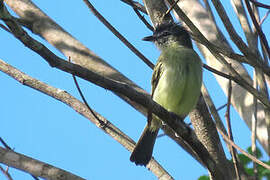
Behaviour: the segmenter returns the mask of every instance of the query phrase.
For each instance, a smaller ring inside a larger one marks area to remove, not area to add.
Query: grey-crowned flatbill
[[[200,58],[197,53],[193,49],[192,42],[189,34],[185,28],[178,24],[173,22],[160,25],[155,30],[152,36],[146,37],[142,40],[154,42],[161,51],[160,57],[159,57],[154,69],[151,82],[152,88],[152,99],[170,112],[173,112],[183,118],[194,108],[199,98],[202,81],[202,63]],[[150,160],[152,156],[153,149],[158,132],[162,125],[162,121],[157,116],[153,115],[151,120],[147,124],[131,155],[130,160],[137,165],[142,165],[146,166]]]

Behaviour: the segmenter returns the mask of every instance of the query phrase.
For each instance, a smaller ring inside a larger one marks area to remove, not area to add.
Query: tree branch
[[[83,116],[89,120],[99,128],[109,135],[118,142],[129,151],[132,151],[135,146],[135,142],[109,121],[99,114],[97,112],[93,111],[97,118],[90,112],[87,106],[65,91],[48,85],[42,82],[27,75],[15,68],[9,65],[0,59],[0,71],[1,71],[7,74],[24,85],[37,90],[62,102],[70,107]],[[153,159],[149,164],[149,169],[158,177],[168,177],[169,180],[171,177],[161,165]]]
[[[227,110],[225,114],[226,121],[227,125],[227,128],[228,136],[233,143],[233,137],[231,125],[230,112],[231,100],[232,88],[232,84],[230,79],[229,82],[228,94],[227,103]],[[239,167],[239,163],[237,157],[237,152],[235,148],[233,148],[230,144],[230,148],[229,148],[232,158],[234,166],[236,176],[237,180],[241,180],[240,176]]]
[[[261,59],[261,57],[253,53],[253,51],[246,45],[242,39],[236,32],[228,16],[227,15],[226,11],[225,11],[223,6],[219,0],[212,0],[212,2],[220,17],[226,29],[229,34],[231,39],[236,45],[243,54],[251,61],[256,61],[257,59]]]
[[[230,66],[223,56],[222,56],[212,48],[210,47],[209,49],[212,54],[226,66],[226,68],[228,68],[234,77],[238,79],[241,84],[243,83],[247,84],[246,85],[247,90],[260,100],[265,106],[270,109],[270,103],[268,99],[268,98],[256,91],[246,80],[241,77],[237,71]],[[196,27],[192,22],[178,6],[174,6],[176,7],[174,9],[179,16],[179,17],[183,18],[185,23],[194,31],[198,34],[205,39],[206,42],[209,42]],[[172,0],[167,0],[170,4],[171,5],[172,5],[174,1]],[[257,97],[260,96],[260,98]]]
[[[195,152],[200,155],[200,157],[206,166],[210,169],[214,169],[214,163],[207,151],[197,138],[196,135],[191,133],[191,137],[190,134],[191,130],[188,126],[183,123],[175,123],[175,117],[170,114],[163,108],[152,100],[149,95],[142,91],[138,88],[130,85],[126,83],[120,82],[100,75],[87,69],[75,64],[70,63],[58,57],[43,45],[29,36],[26,32],[13,21],[11,17],[6,19],[7,14],[4,14],[3,18],[8,25],[15,36],[20,40],[28,47],[36,52],[44,58],[52,67],[56,67],[61,70],[73,74],[104,88],[112,91],[116,93],[121,94],[143,106],[149,108],[153,108],[153,112],[159,117],[164,120],[166,124],[167,124],[176,132],[187,142],[192,146]],[[7,13],[7,11],[4,12]]]
[[[17,153],[12,150],[10,150],[0,147],[0,162],[7,165],[31,174],[38,177],[41,177],[52,180],[82,180],[84,179],[71,173],[61,169],[32,158],[19,153]]]
[[[136,9],[137,9],[146,14],[147,14],[145,7],[141,4],[135,1],[129,0],[120,0],[123,2],[131,6]]]
[[[129,84],[140,89],[141,92],[146,92],[139,87],[126,77],[115,69],[102,59],[93,52],[86,47],[80,42],[72,36],[56,23],[29,0],[18,1],[10,0],[5,0],[5,2],[17,15],[21,17],[20,21],[31,31],[47,41],[66,56],[67,58],[70,57],[75,64],[78,64],[92,71],[112,79]],[[128,98],[119,94],[115,94],[118,96],[140,112],[145,115],[146,113],[146,109],[135,102],[132,101]]]
[[[136,55],[147,65],[148,65],[152,70],[154,66],[152,62],[149,60],[141,53],[122,35],[102,16],[94,7],[88,0],[83,0],[87,6],[91,11],[106,27],[117,37]]]
[[[258,7],[262,7],[268,9],[270,9],[270,5],[268,5],[258,2],[255,0],[248,0],[257,6]]]
[[[227,49],[233,51],[229,43],[226,39],[217,25],[209,16],[209,14],[206,10],[202,5],[199,0],[191,0],[187,1],[179,1],[178,5],[185,13],[190,19],[200,30],[209,41],[222,49]],[[241,87],[237,83],[233,83],[232,104],[242,118],[251,129],[252,112],[254,111],[254,107],[252,103],[253,95]],[[208,48],[202,44],[196,43],[199,49],[207,62],[207,64],[221,72],[228,74],[231,73],[213,54],[213,52],[210,52]],[[261,125],[257,127],[259,132],[257,135],[258,139],[263,146],[266,151],[267,149],[267,141],[265,121],[264,107],[258,100],[258,111],[263,112],[258,115],[258,123]],[[251,85],[252,81],[249,75],[244,66],[240,63],[231,58],[225,57],[226,61],[232,65],[232,66],[237,72],[243,78]],[[225,94],[227,94],[228,81],[221,77],[214,74],[220,86]],[[185,23],[187,20],[184,16],[179,18],[175,11],[174,15],[175,14],[179,21],[183,20]],[[266,75],[267,79],[270,76]],[[264,74],[266,72],[263,70]]]
[[[270,49],[266,38],[265,35],[262,30],[254,15],[248,0],[245,0],[245,3],[250,16],[258,34],[262,42],[265,47],[266,51],[268,55],[268,58],[270,58]]]
[[[139,92],[143,94],[147,94],[149,96],[144,90],[140,88],[120,73],[114,69],[100,58],[93,53],[72,37],[60,27],[39,9],[29,0],[20,1],[6,0],[4,1],[23,19],[21,19],[27,26],[32,31],[48,41],[49,43],[53,45],[62,52],[68,57],[71,57],[72,60],[86,68],[95,74],[99,75],[101,80],[105,78],[118,82],[131,86]],[[146,108],[140,104],[133,101],[128,97],[120,93],[114,93],[123,99],[132,106],[136,109],[146,115]],[[182,141],[175,136],[175,132],[165,126],[161,128],[163,128],[168,136],[172,138],[177,144],[181,145]],[[28,12],[32,15],[30,15],[24,12]],[[207,154],[205,157],[207,160]]]
[[[141,15],[138,9],[137,7],[136,9],[135,2],[131,0],[121,0],[124,2],[128,4],[132,7],[133,7],[134,12],[136,13],[139,18],[146,26],[149,30],[153,31],[154,29],[148,22],[144,17],[144,16]],[[144,8],[145,10],[144,6],[140,5]],[[147,13],[146,10],[145,13]]]
[[[13,179],[9,173],[8,171],[4,170],[4,167],[3,169],[1,165],[0,167],[0,171],[6,176],[8,180],[13,180]]]
[[[93,123],[99,128],[109,135],[127,149],[127,150],[132,151],[136,143],[120,130],[109,121],[96,112],[93,111],[97,118],[90,112],[86,105],[81,102],[74,97],[69,94],[65,91],[55,88],[44,83],[27,75],[13,67],[9,65],[0,59],[0,71],[1,71],[7,74],[24,85],[28,86],[56,99],[64,103],[89,120]],[[170,178],[171,177],[161,165],[153,159],[152,159],[149,166],[150,171],[158,177],[166,177]]]
[[[224,163],[220,163],[225,161],[227,161],[221,146],[216,145],[220,143],[218,135],[215,127],[212,121],[205,103],[204,102],[203,98],[200,98],[196,107],[189,115],[197,136],[199,140],[203,143],[210,155],[214,160],[216,164],[213,166],[207,166],[211,176],[217,179],[226,179],[229,175],[229,171],[227,174],[222,172],[227,172],[224,167]],[[160,24],[162,24],[172,20],[172,18],[169,14],[165,16],[164,15],[167,11],[167,7],[162,0],[159,1],[155,0],[143,0],[146,7],[147,11],[150,16],[151,20],[155,27]],[[219,165],[222,164],[222,167]]]
[[[270,170],[270,165],[267,164],[262,162],[262,161],[259,160],[255,157],[251,155],[242,149],[238,146],[232,141],[231,141],[229,137],[222,132],[222,131],[218,129],[219,132],[222,136],[225,141],[230,144],[239,151],[254,162],[255,162],[260,165]]]

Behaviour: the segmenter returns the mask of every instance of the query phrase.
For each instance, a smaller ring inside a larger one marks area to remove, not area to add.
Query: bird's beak
[[[154,41],[155,39],[155,37],[153,36],[149,36],[145,37],[141,40],[146,41]]]

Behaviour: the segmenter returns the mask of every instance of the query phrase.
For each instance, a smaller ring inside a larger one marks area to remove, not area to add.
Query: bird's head
[[[162,49],[176,43],[180,45],[185,47],[192,48],[192,44],[189,33],[187,31],[185,28],[178,24],[173,22],[169,22],[171,23],[161,24],[161,25],[156,27],[156,28],[154,31],[152,36],[148,36],[142,39],[145,41],[149,41],[153,42],[161,49]]]

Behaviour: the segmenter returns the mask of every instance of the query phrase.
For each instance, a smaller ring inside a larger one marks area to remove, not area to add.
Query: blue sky
[[[1,116],[0,136],[16,151],[69,171],[87,179],[156,179],[154,175],[145,168],[136,166],[129,161],[130,153],[114,140],[66,105],[50,97],[23,85],[12,79],[5,74],[0,72],[0,81],[2,85],[0,91],[1,105],[0,103]],[[150,82],[152,70],[148,67],[116,38],[110,31],[91,14],[82,1],[66,1],[62,0],[54,1],[35,1],[34,2],[47,14],[66,30],[90,49],[130,79],[147,91],[150,92]],[[15,67],[31,76],[60,89],[64,90],[76,97],[80,98],[74,84],[71,75],[50,67],[43,59],[23,45],[10,34],[0,29],[0,58]],[[112,93],[83,80],[78,81],[90,106],[105,117],[137,142],[146,122],[146,118]],[[152,43],[140,41],[144,37],[152,33],[141,23],[131,8],[120,1],[104,1],[92,0],[93,4],[107,19],[117,29],[137,48],[154,63],[159,56],[159,52]],[[206,170],[202,167],[169,138],[163,137],[157,140],[154,151],[154,156],[175,179],[196,179],[203,174],[207,174]],[[247,127],[233,110],[231,117],[235,142],[245,150],[250,144],[250,133]],[[226,103],[226,98],[211,74],[204,70],[204,81],[217,107]],[[10,168],[10,172],[14,179],[31,179],[29,174]],[[43,43],[60,57],[67,59],[53,47],[37,36],[32,36]],[[269,35],[269,18],[263,26],[266,36]],[[220,110],[220,114],[223,119],[226,110]],[[232,22],[239,28],[238,22],[235,18]],[[228,1],[225,9],[232,10]],[[228,14],[234,19],[233,12]],[[0,173],[0,180],[5,177]],[[241,30],[236,30],[242,34]]]

